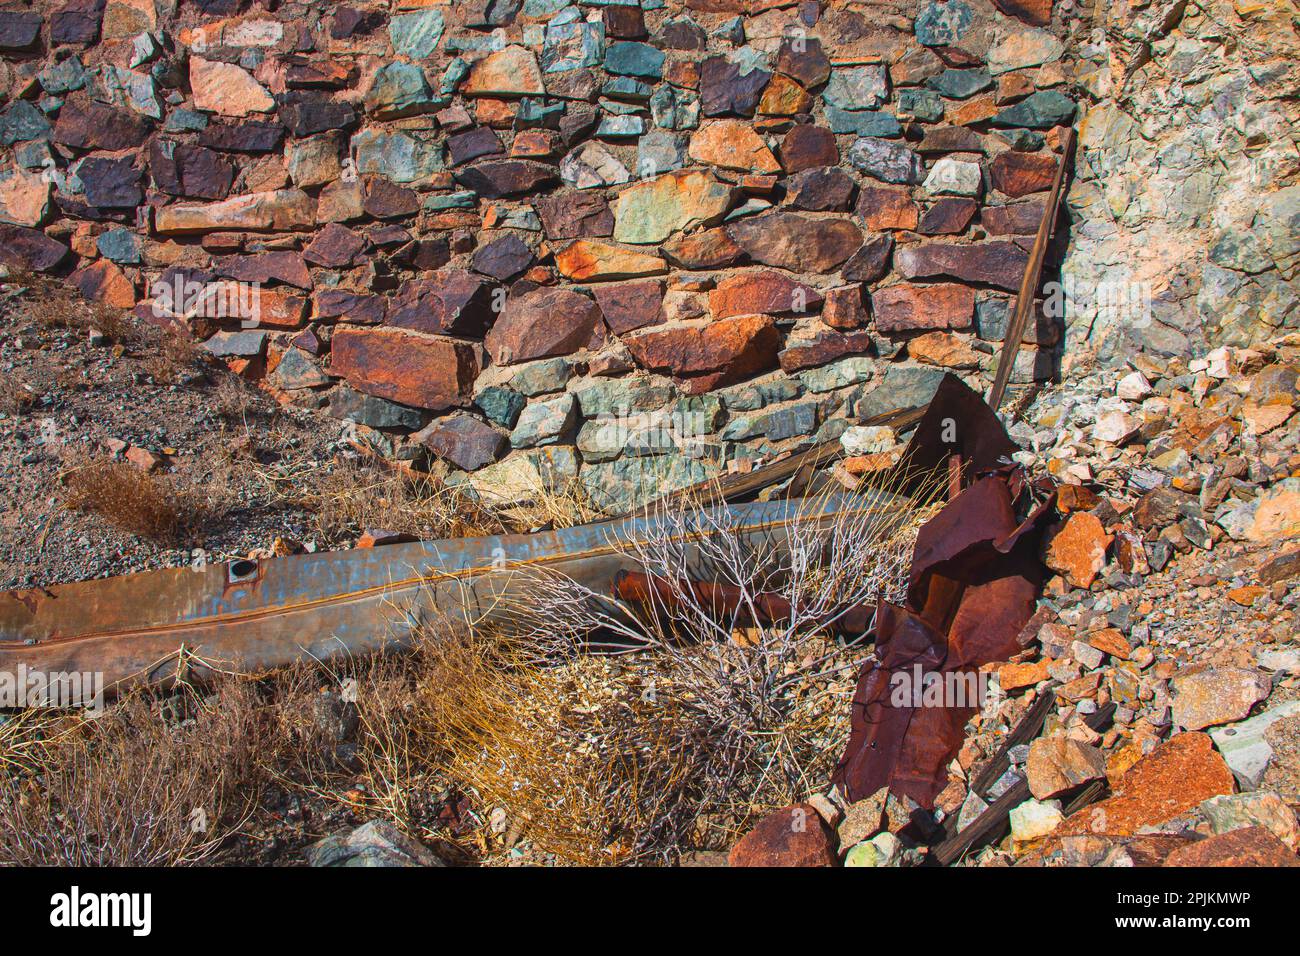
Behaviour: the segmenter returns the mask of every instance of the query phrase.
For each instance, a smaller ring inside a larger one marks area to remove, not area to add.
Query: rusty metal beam
[[[198,569],[181,568],[0,594],[0,672],[15,673],[20,665],[45,674],[99,672],[110,691],[137,683],[166,683],[183,667],[188,679],[201,679],[220,669],[250,674],[310,657],[321,660],[373,652],[407,639],[415,627],[440,620],[483,622],[498,620],[525,605],[530,569],[562,572],[607,594],[619,570],[635,570],[622,555],[627,543],[652,533],[663,515],[640,515],[567,529],[530,534],[433,541],[356,550],[214,564]],[[840,509],[896,510],[896,497],[873,490],[867,494],[727,506],[745,535],[779,543],[795,520],[831,522]]]

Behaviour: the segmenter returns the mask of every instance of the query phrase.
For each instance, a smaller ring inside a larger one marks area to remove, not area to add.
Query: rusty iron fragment
[[[753,609],[743,606],[744,592],[738,587],[717,582],[699,581],[674,582],[664,577],[636,571],[621,571],[614,577],[613,594],[618,600],[650,607],[674,608],[686,593],[690,593],[698,606],[707,610],[710,616],[735,628],[784,622],[791,618],[791,605],[788,599],[775,592],[764,592],[753,596]],[[871,627],[875,612],[873,607],[857,605],[840,611],[822,624],[831,633],[853,639],[861,638]]]
[[[19,666],[49,674],[98,672],[109,691],[140,683],[167,683],[179,676],[198,681],[218,671],[256,673],[302,659],[320,660],[374,652],[404,641],[422,624],[477,624],[515,619],[526,612],[530,572],[540,569],[569,576],[592,589],[608,593],[619,570],[634,570],[625,552],[629,543],[654,533],[665,516],[640,514],[558,531],[405,544],[154,571],[114,578],[0,593],[0,671],[16,672]],[[702,513],[687,543],[723,525],[778,549],[795,522],[831,522],[842,509],[890,510],[895,496],[882,492],[822,499],[715,506],[732,514],[725,518]]]
[[[1019,633],[1033,614],[1045,571],[1039,558],[1039,538],[1054,501],[1053,491],[1030,486],[1010,457],[1015,447],[991,409],[956,377],[946,377],[899,464],[910,481],[943,468],[956,456],[961,465],[961,488],[943,509],[920,529],[914,552],[905,607],[882,603],[876,616],[876,657],[862,668],[852,705],[851,736],[834,778],[850,801],[863,799],[885,786],[929,809],[946,782],[946,768],[964,740],[964,726],[976,710],[975,701],[959,704],[948,698],[935,707],[911,694],[895,695],[897,687],[910,687],[918,675],[943,681],[946,687],[976,687],[979,668],[1020,652]]]

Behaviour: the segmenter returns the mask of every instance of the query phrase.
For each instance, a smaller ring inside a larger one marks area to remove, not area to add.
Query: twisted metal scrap
[[[981,666],[1006,659],[1021,649],[1016,638],[1033,613],[1045,572],[1038,555],[1041,532],[1054,503],[1054,492],[1035,504],[1035,492],[1009,457],[1017,449],[990,408],[957,378],[946,377],[910,444],[902,462],[915,476],[934,471],[958,455],[966,485],[918,534],[905,607],[882,603],[877,612],[877,658],[863,666],[852,705],[851,737],[833,779],[851,801],[866,798],[884,787],[929,808],[946,783],[946,769],[964,740],[964,727],[977,707],[897,705],[892,699],[895,679],[913,680],[918,664],[923,675],[975,674]]]

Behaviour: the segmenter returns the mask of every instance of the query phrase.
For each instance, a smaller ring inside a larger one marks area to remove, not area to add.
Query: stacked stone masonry
[[[291,401],[355,423],[357,437],[400,462],[439,462],[484,494],[508,495],[531,475],[576,479],[602,503],[617,504],[648,484],[666,489],[812,441],[837,438],[852,419],[926,400],[946,370],[987,385],[1076,103],[1078,12],[1044,0],[824,3],[792,0],[417,0],[349,5],[206,0],[69,0],[0,6],[0,261],[9,269],[57,274],[88,296],[200,340],[207,351]],[[1058,369],[1064,323],[1047,308],[1027,334],[1012,382],[1049,378]]]

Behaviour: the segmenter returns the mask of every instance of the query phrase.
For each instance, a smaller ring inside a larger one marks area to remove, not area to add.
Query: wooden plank
[[[1010,810],[1031,796],[1026,778],[1022,777],[987,807],[983,813],[965,829],[950,836],[931,849],[927,862],[939,865],[950,865],[971,849],[999,840],[1008,831]],[[1010,734],[990,764],[971,787],[972,791],[982,797],[990,786],[1005,773],[1008,762],[999,769],[998,760],[1004,758],[1012,747],[1033,740],[1037,732],[1025,736],[1035,720],[1041,728],[1051,707],[1045,705],[1040,718],[1038,709],[1042,701],[1036,701]],[[1116,707],[1111,702],[1085,718],[1084,723],[1095,732],[1100,732],[1111,724]],[[1091,783],[1073,797],[1067,805],[1066,815],[1096,799],[1100,792]],[[1041,700],[1055,702],[1055,692],[1050,687]]]
[[[829,464],[841,455],[841,446],[838,439],[817,444],[744,474],[731,474],[690,486],[667,495],[646,506],[647,510],[668,503],[684,501],[719,501],[727,503],[742,502],[767,488],[793,477],[802,470],[810,472]],[[862,420],[859,425],[888,425],[900,432],[918,423],[924,414],[925,407],[896,409]]]
[[[1008,325],[993,384],[987,399],[989,406],[996,411],[1003,400],[1015,361],[1031,315],[1046,253],[1056,223],[1067,170],[1071,161],[1075,139],[1074,128],[1067,128],[1064,137],[1061,156],[1044,213],[1038,229],[1018,294],[1015,310]]]

